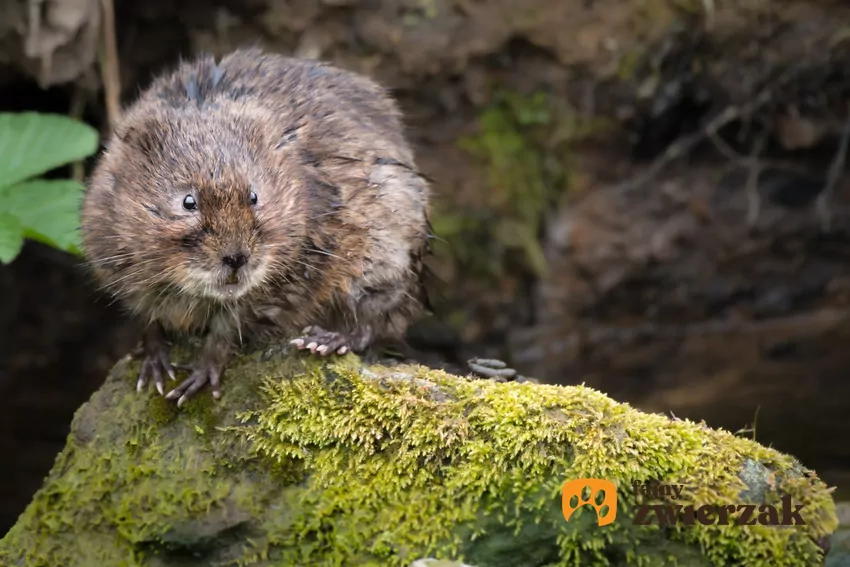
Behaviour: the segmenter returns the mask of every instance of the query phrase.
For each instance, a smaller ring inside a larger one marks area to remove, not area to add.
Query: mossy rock
[[[0,544],[0,564],[34,567],[276,565],[296,566],[401,565],[543,566],[568,565],[822,565],[821,542],[836,529],[835,507],[828,488],[793,458],[743,438],[698,424],[640,412],[589,388],[473,380],[415,366],[368,366],[352,354],[329,363],[282,350],[240,356],[228,370],[221,400],[214,401],[207,390],[178,410],[151,390],[139,394],[134,388],[138,362],[120,361],[99,391],[76,413],[67,444],[41,490]],[[801,505],[805,526],[641,526],[631,521],[640,498],[629,488],[634,480],[651,480],[688,485],[681,503],[778,503],[784,493]],[[615,522],[600,527],[590,506],[582,507],[566,522],[559,497],[566,479],[608,478],[618,485],[619,505]]]

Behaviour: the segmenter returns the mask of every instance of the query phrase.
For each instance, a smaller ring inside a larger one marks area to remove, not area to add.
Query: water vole
[[[208,56],[185,62],[155,80],[124,113],[95,168],[82,206],[83,247],[97,279],[146,323],[139,388],[151,379],[164,394],[164,376],[175,377],[165,337],[172,332],[205,335],[204,345],[189,378],[166,395],[181,404],[209,382],[214,396],[220,396],[220,377],[236,345],[246,336],[277,340],[288,339],[299,348],[325,355],[365,350],[376,339],[400,337],[426,303],[420,276],[428,239],[429,186],[416,169],[413,153],[405,138],[400,112],[390,95],[371,79],[316,61],[293,59],[252,49],[235,51],[217,62]]]

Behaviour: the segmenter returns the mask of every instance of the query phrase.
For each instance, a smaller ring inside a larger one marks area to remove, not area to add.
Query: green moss
[[[463,208],[447,201],[437,201],[432,221],[436,234],[445,240],[446,246],[436,245],[438,255],[451,255],[466,273],[488,278],[525,270],[537,276],[545,273],[547,266],[539,239],[545,212],[562,203],[570,188],[571,144],[602,128],[603,122],[578,118],[571,108],[558,104],[541,92],[530,96],[523,96],[510,92],[499,92],[494,95],[492,104],[483,110],[478,120],[478,133],[458,141],[459,146],[480,160],[487,169],[487,187],[482,192],[484,201]]]
[[[417,0],[411,4],[409,8],[402,13],[401,18],[402,25],[406,27],[415,27],[427,21],[434,20],[439,14],[439,7],[434,0]]]
[[[617,68],[616,75],[620,81],[628,81],[635,77],[639,66],[645,56],[643,50],[639,48],[635,48],[622,54]]]
[[[434,218],[435,232],[446,240],[457,255],[457,261],[482,275],[502,275],[507,253],[515,249],[522,253],[526,266],[541,274],[546,266],[538,239],[541,215],[550,191],[543,170],[544,156],[530,139],[529,129],[550,123],[550,115],[545,96],[540,94],[526,100],[511,93],[501,93],[491,106],[485,109],[479,119],[479,131],[477,135],[459,141],[459,146],[483,161],[488,169],[486,200],[486,208],[478,208],[474,211],[440,207],[438,202]],[[491,250],[484,251],[478,250],[478,243],[490,242]]]
[[[362,367],[358,358],[350,355],[327,367],[306,356],[242,356],[228,371],[222,400],[212,403],[210,394],[193,399],[173,418],[153,393],[134,392],[136,364],[120,363],[100,391],[77,413],[67,445],[41,491],[0,544],[0,563],[33,566],[164,565],[408,565],[420,557],[461,560],[473,566],[638,565],[711,565],[744,564],[752,567],[814,564],[819,552],[813,540],[836,529],[835,507],[825,486],[792,458],[732,434],[637,411],[588,388],[468,380],[419,367]],[[663,530],[630,522],[637,500],[628,488],[633,479],[684,483],[693,489],[686,497],[696,503],[738,503],[743,498],[775,503],[783,492],[804,505],[805,526],[786,528],[751,526],[700,526]],[[600,529],[584,509],[566,523],[560,510],[560,488],[567,479],[605,477],[620,485],[618,520]]]

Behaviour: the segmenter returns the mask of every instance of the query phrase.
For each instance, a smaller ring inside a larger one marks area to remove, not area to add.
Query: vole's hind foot
[[[303,329],[301,337],[289,342],[300,350],[309,349],[312,353],[316,353],[325,356],[335,353],[341,355],[345,354],[352,349],[350,337],[345,334],[336,332],[328,331],[317,326],[310,326]]]
[[[164,396],[164,378],[167,374],[172,381],[176,379],[174,367],[170,361],[169,354],[169,348],[159,329],[153,328],[145,331],[142,345],[130,354],[135,358],[142,358],[142,363],[137,384],[137,391],[141,391],[151,378],[159,394]]]
[[[166,398],[172,400],[178,398],[177,405],[179,408],[187,400],[192,397],[208,383],[211,385],[213,397],[217,399],[221,397],[220,388],[220,380],[224,369],[223,365],[214,362],[211,357],[206,357],[202,355],[195,365],[187,366],[180,366],[191,372],[190,376],[179,385],[167,394]]]
[[[477,376],[484,378],[492,379],[496,381],[503,382],[521,378],[515,369],[507,367],[506,363],[497,359],[492,359],[474,358],[467,361],[468,368]]]

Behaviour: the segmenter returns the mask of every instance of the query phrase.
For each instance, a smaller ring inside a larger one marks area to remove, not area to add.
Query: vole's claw
[[[168,375],[172,380],[176,379],[174,369],[169,359],[168,352],[165,348],[161,347],[150,351],[144,356],[137,384],[137,391],[141,391],[150,379],[153,381],[158,392],[164,396],[164,376]]]
[[[170,362],[170,345],[163,334],[161,328],[157,325],[151,325],[145,329],[142,339],[142,344],[130,353],[131,357],[136,359],[141,358],[142,362],[137,384],[137,391],[141,391],[151,378],[159,394],[164,396],[164,376],[168,375],[171,380],[176,380],[174,365]]]
[[[334,353],[342,355],[346,353],[351,349],[349,337],[342,333],[327,331],[317,326],[311,326],[304,329],[302,337],[290,341],[291,344],[300,350],[308,349],[313,353],[323,356],[327,356]]]
[[[189,378],[184,381],[166,395],[166,399],[172,399],[179,398],[177,402],[178,408],[182,405],[208,383],[210,384],[213,397],[217,399],[221,397],[220,388],[220,380],[223,369],[213,363],[207,362],[202,359],[195,365],[191,367],[191,374]]]

